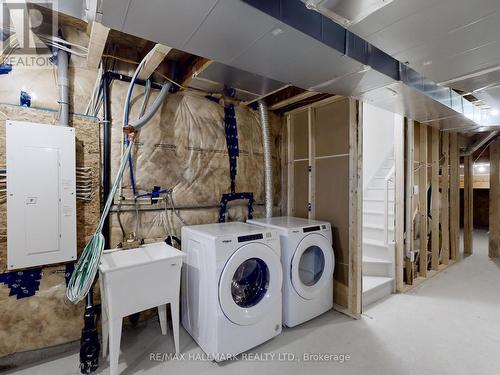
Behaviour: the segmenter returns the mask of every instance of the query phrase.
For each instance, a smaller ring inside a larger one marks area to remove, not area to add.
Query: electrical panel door
[[[6,121],[7,176],[7,265],[10,270],[71,261],[76,259],[76,200],[75,153],[75,133],[73,128],[23,122]]]

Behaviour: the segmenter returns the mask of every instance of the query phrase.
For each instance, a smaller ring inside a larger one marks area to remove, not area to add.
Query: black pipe
[[[103,195],[105,201],[110,193],[111,181],[111,113],[110,90],[110,86],[112,79],[109,78],[109,74],[104,73],[103,78],[102,86],[103,94],[103,176],[102,180],[103,186]],[[110,249],[110,226],[108,217],[106,217],[102,229],[105,242],[105,249]]]
[[[111,113],[110,93],[113,80],[118,80],[124,82],[131,82],[132,77],[111,71],[105,71],[102,78],[103,106],[103,174],[102,172],[103,196],[104,200],[108,198],[111,186]],[[111,247],[110,238],[110,229],[109,218],[106,217],[102,230],[105,241],[105,249],[109,249]],[[136,79],[135,84],[142,86],[147,84],[147,80]],[[157,83],[151,82],[151,88],[161,90],[163,86]]]
[[[100,347],[96,326],[96,310],[99,310],[99,305],[94,305],[93,296],[93,285],[86,297],[86,304],[84,316],[84,324],[80,341],[80,370],[82,374],[89,374],[97,370]],[[110,71],[106,71],[102,77],[103,122],[103,155],[102,178],[103,201],[107,199],[111,189],[111,116],[110,85],[114,79],[125,82],[130,82],[132,78],[128,76]],[[108,217],[106,217],[103,226],[102,230],[105,241],[105,249],[110,249],[110,226]],[[145,86],[148,81],[142,80],[136,80],[135,84]],[[156,83],[151,83],[151,88],[160,89],[163,87]],[[139,315],[135,314],[136,321],[138,321]]]
[[[80,372],[83,374],[89,374],[94,372],[98,369],[99,363],[100,346],[96,324],[96,310],[99,310],[99,306],[94,306],[93,301],[93,285],[87,294],[86,305],[84,315],[84,326],[82,330],[80,342]]]
[[[114,80],[118,80],[124,82],[131,82],[132,78],[132,77],[122,74],[111,71],[107,71],[103,74],[108,78],[108,82],[110,83]],[[134,83],[141,86],[145,86],[148,82],[145,80],[140,79],[136,79]],[[163,86],[162,85],[157,83],[151,82],[151,88],[161,90]]]

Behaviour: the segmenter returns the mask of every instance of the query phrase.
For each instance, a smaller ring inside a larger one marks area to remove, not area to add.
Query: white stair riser
[[[363,239],[366,240],[374,240],[382,242],[386,241],[385,240],[385,236],[383,228],[379,228],[363,227]],[[388,240],[390,240],[394,238],[394,230],[392,229],[388,229]],[[384,223],[380,223],[378,224],[382,224]]]
[[[363,292],[363,307],[365,307],[391,294],[393,289],[393,283],[394,282],[390,281],[365,292]]]
[[[363,225],[383,225],[384,220],[384,216],[382,212],[380,213],[363,213]],[[389,215],[388,219],[390,223],[394,223],[394,215],[392,214],[393,215]]]
[[[377,171],[376,176],[380,176],[386,177],[392,168],[392,166],[386,166],[384,165]]]
[[[390,253],[389,247],[376,246],[371,244],[365,243],[363,243],[363,254],[364,256],[376,258],[385,260],[389,261],[393,261]]]
[[[364,193],[364,198],[373,199],[378,199],[383,200],[385,196],[385,190],[383,189],[378,190],[368,188]],[[394,201],[395,194],[394,189],[390,189],[389,191],[388,189],[388,198],[390,202]]]
[[[368,187],[378,187],[380,188],[385,187],[386,181],[385,183],[385,178],[374,178],[371,182]],[[393,189],[394,188],[394,184],[390,182],[389,183],[389,189]]]
[[[392,264],[390,263],[381,262],[363,261],[363,265],[362,274],[368,276],[373,276],[392,277],[392,269],[391,271]]]
[[[384,206],[384,202],[382,201],[378,201],[364,200],[363,203],[363,209],[365,210],[372,211],[376,211],[383,212]]]
[[[395,162],[394,158],[392,156],[390,157],[384,161],[381,167],[382,168],[387,168],[391,169],[393,166]]]

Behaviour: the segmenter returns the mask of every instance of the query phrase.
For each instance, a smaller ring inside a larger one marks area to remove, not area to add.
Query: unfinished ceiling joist
[[[180,81],[180,83],[183,87],[187,87],[194,77],[195,77],[208,68],[213,61],[202,57],[198,57],[194,62],[187,70],[182,77]]]
[[[162,62],[168,54],[173,48],[160,44],[156,44],[146,57],[146,61],[143,68],[138,77],[140,79],[145,80],[149,78]]]
[[[269,109],[274,111],[285,107],[294,104],[298,102],[312,97],[318,94],[317,92],[311,91],[306,91],[304,92],[299,94],[292,97],[288,98],[269,107]]]
[[[108,37],[110,29],[100,23],[96,22],[92,22],[91,29],[90,38],[88,48],[87,63],[87,67],[91,69],[95,69],[99,66]]]

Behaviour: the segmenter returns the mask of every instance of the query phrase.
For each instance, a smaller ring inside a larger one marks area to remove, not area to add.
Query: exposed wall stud
[[[350,115],[349,150],[349,199],[350,203],[349,208],[349,285],[348,308],[353,316],[360,316],[362,307],[362,268],[362,196],[363,186],[362,177],[363,173],[362,168],[362,151],[363,147],[362,140],[362,131],[363,123],[362,116],[363,110],[362,103],[354,99],[349,99]]]
[[[440,232],[439,227],[440,221],[439,208],[440,204],[439,183],[439,166],[440,154],[439,150],[440,142],[440,131],[436,128],[431,128],[431,154],[432,158],[431,171],[431,187],[432,191],[431,204],[431,213],[432,219],[431,226],[432,230],[431,251],[431,270],[438,270],[439,266],[440,242]]]
[[[414,208],[414,193],[413,191],[415,175],[414,177],[415,147],[415,123],[413,120],[407,119],[406,142],[406,224],[405,222],[406,230],[405,242],[406,256],[405,264],[406,274],[406,282],[409,286],[413,284],[414,276],[414,222],[413,218]]]
[[[459,245],[460,227],[459,223],[460,217],[460,182],[459,169],[460,163],[459,154],[458,137],[457,133],[451,133],[450,136],[450,219],[449,223],[450,227],[450,257],[452,260],[456,260],[459,252]]]
[[[395,288],[397,292],[402,292],[404,288],[403,272],[404,270],[404,229],[405,207],[405,177],[404,158],[405,136],[404,138],[405,123],[403,117],[397,117],[397,120],[395,124],[395,136],[394,138],[395,144],[395,219],[394,223],[395,227]]]
[[[490,146],[490,184],[489,207],[489,256],[493,258],[500,258],[500,176],[500,139],[497,138]]]
[[[473,163],[472,156],[468,155],[464,157],[464,255],[471,255],[473,251],[473,237],[472,239],[473,233]]]
[[[450,253],[450,226],[449,222],[450,208],[449,180],[450,172],[449,132],[444,132],[442,135],[442,150],[443,158],[441,178],[441,222],[442,244],[441,248],[442,256],[442,263],[446,265],[449,263]]]
[[[418,173],[419,179],[419,255],[419,273],[421,277],[427,277],[427,265],[428,261],[427,250],[427,237],[428,233],[427,216],[427,185],[428,181],[427,164],[427,126],[423,124],[418,125],[420,129],[419,150],[419,169]]]
[[[315,127],[314,120],[315,112],[314,108],[310,107],[308,109],[308,121],[309,143],[309,179],[308,190],[310,208],[309,213],[309,219],[315,219],[316,215],[316,201],[315,192],[316,170],[315,157],[316,153],[315,146]]]

